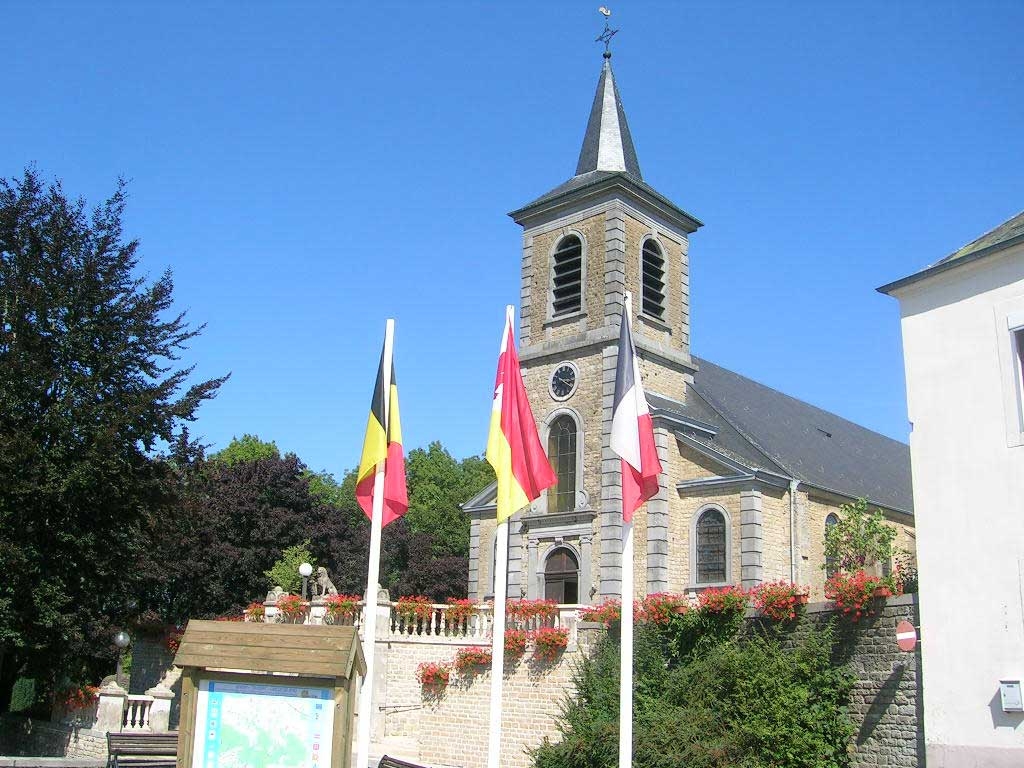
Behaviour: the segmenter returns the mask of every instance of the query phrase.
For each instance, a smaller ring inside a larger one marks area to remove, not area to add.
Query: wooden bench
[[[177,732],[130,732],[114,733],[107,733],[108,757],[107,768],[117,768],[121,766],[133,768],[162,768],[166,766],[174,766],[176,762],[178,736]]]
[[[421,766],[384,755],[379,762],[377,768],[424,768]]]

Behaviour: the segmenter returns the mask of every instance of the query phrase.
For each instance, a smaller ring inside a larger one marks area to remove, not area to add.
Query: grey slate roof
[[[603,142],[616,141],[621,145],[612,149],[616,152],[621,152],[624,168],[618,168],[639,179],[643,179],[619,93],[615,83],[609,60],[605,59],[595,95],[580,154],[576,171],[577,176],[591,171],[616,169],[603,167],[601,160],[601,146]],[[607,87],[610,86],[610,95],[614,101],[614,115],[605,110],[606,103],[605,96]]]
[[[918,272],[878,288],[879,292],[886,294],[932,275],[937,274],[1003,250],[1019,243],[1024,243],[1024,210],[1013,217],[934,264]]]
[[[719,431],[709,443],[757,468],[784,473],[805,483],[854,498],[864,497],[877,504],[899,511],[913,512],[909,446],[701,359],[693,358],[700,365],[685,406],[674,404],[677,412],[716,427]],[[666,404],[661,397],[651,394],[649,400],[653,409]]]
[[[964,246],[957,251],[941,260],[938,264],[947,263],[968,256],[981,250],[1006,243],[1011,240],[1024,236],[1024,210],[1015,216]]]

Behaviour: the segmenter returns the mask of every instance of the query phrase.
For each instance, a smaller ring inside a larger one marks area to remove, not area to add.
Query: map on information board
[[[330,768],[334,706],[332,688],[201,680],[198,691],[192,767],[200,768]]]

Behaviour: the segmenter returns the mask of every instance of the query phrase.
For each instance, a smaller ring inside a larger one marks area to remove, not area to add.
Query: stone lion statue
[[[316,569],[316,575],[314,583],[314,597],[321,597],[327,595],[335,595],[339,593],[331,580],[325,567],[321,566]]]

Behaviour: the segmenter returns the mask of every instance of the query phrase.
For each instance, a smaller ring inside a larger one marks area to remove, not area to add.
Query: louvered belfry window
[[[662,320],[665,310],[665,261],[660,248],[654,240],[649,239],[644,242],[642,250],[642,310],[644,314]]]
[[[559,241],[553,257],[553,287],[552,316],[558,316],[581,311],[582,307],[582,244],[578,236],[570,235]]]

